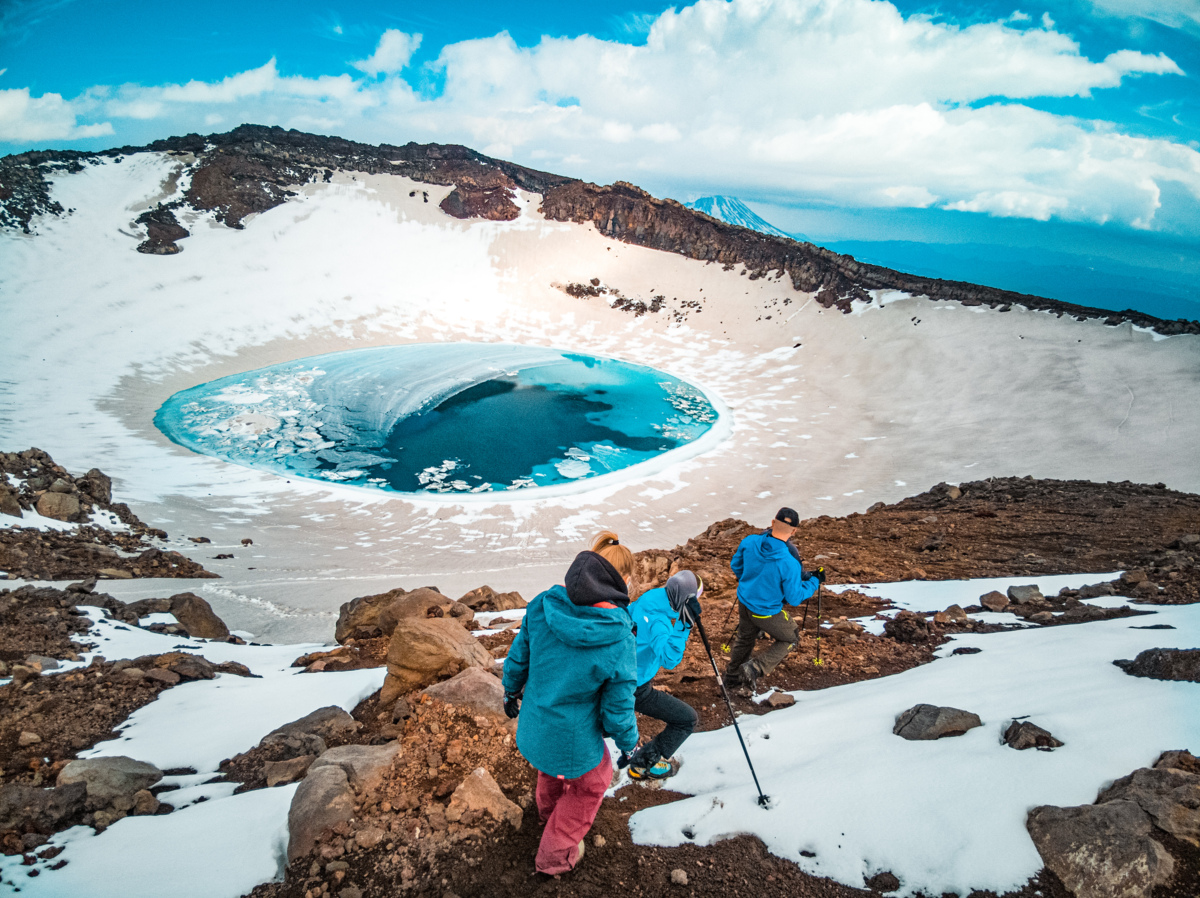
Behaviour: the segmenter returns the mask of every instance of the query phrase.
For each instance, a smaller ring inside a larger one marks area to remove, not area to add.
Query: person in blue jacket
[[[725,676],[726,687],[742,685],[752,692],[756,689],[758,679],[769,674],[797,643],[797,627],[782,607],[784,603],[795,606],[814,595],[824,579],[823,569],[808,577],[802,567],[798,550],[788,542],[800,524],[796,510],[785,507],[779,510],[768,531],[749,535],[740,542],[731,560],[731,568],[739,581],[737,592],[739,620]],[[773,638],[772,644],[752,658],[752,652],[760,631]]]
[[[635,712],[663,721],[668,725],[655,738],[638,749],[629,760],[629,774],[633,779],[664,778],[672,775],[673,769],[668,760],[695,729],[699,717],[692,707],[668,693],[653,688],[651,682],[661,668],[673,669],[681,660],[693,627],[700,616],[699,598],[703,593],[703,584],[692,571],[677,572],[663,587],[647,590],[630,607],[637,630],[637,688],[635,692]]]
[[[611,736],[623,755],[637,747],[638,731],[634,708],[636,680],[635,640],[629,606],[628,585],[633,573],[633,555],[608,531],[595,539],[591,551],[580,552],[566,574],[565,582],[538,595],[528,605],[524,620],[503,664],[504,709],[510,718],[519,716],[516,743],[523,756],[537,769],[536,805],[545,826],[534,865],[540,873],[555,875],[573,870],[583,852],[583,843],[612,779],[612,763],[603,737]]]

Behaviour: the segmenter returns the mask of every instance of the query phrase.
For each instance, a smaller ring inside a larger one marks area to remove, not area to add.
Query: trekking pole
[[[724,631],[734,610],[737,606],[739,601],[735,596],[735,599],[727,613],[726,617],[722,624],[721,630]],[[722,652],[730,652],[730,647],[728,643],[725,643],[721,645]]]
[[[697,617],[696,624],[719,687],[722,693],[741,747],[751,772],[758,795],[758,804],[764,808],[769,808],[769,797],[762,792],[745,743],[740,731],[729,696],[717,667],[702,623]]]
[[[823,666],[823,661],[821,657],[821,633],[820,629],[821,611],[821,595],[822,585],[819,582],[817,592],[816,634],[817,646],[817,653],[814,661],[814,665],[819,666]]]

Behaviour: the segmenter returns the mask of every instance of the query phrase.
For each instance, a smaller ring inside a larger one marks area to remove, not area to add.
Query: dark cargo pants
[[[772,616],[753,615],[744,605],[738,602],[739,621],[731,651],[726,677],[735,681],[740,678],[740,666],[751,658],[753,649],[760,632],[768,634],[775,641],[753,658],[760,677],[769,674],[795,646],[798,640],[797,626],[784,609]]]
[[[661,758],[670,758],[684,741],[692,734],[698,721],[698,715],[690,705],[667,693],[654,689],[648,681],[635,689],[635,711],[646,716],[663,721],[668,725],[650,744],[658,751]]]

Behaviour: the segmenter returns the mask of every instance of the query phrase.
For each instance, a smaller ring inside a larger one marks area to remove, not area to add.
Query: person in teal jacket
[[[700,614],[699,598],[703,593],[703,584],[692,571],[677,572],[663,587],[647,590],[630,607],[637,630],[637,688],[635,692],[635,712],[663,721],[668,725],[655,738],[640,748],[629,761],[630,776],[635,779],[664,778],[673,774],[674,769],[668,761],[695,729],[699,717],[692,707],[668,693],[653,688],[651,682],[661,668],[673,669],[682,659],[689,636]]]
[[[504,662],[505,712],[518,719],[517,748],[538,772],[536,803],[545,827],[535,863],[538,872],[558,875],[574,868],[582,852],[582,840],[590,828],[612,778],[612,763],[603,737],[610,736],[624,755],[637,747],[638,731],[634,708],[636,680],[635,640],[627,590],[633,567],[632,555],[609,533],[598,536],[593,551],[579,553],[566,575],[565,585],[553,587],[530,601],[520,630]],[[621,570],[608,559],[613,558],[626,570]]]

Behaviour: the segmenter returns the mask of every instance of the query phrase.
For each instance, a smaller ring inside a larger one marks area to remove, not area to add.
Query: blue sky
[[[110,0],[0,0],[0,153],[46,147],[91,149],[144,142],[173,133],[222,131],[248,120],[375,142],[452,141],[532,166],[602,182],[624,179],[680,200],[716,193],[740,196],[775,224],[827,243],[872,244],[894,264],[917,265],[913,247],[937,244],[942,268],[957,245],[966,277],[973,263],[1003,281],[1004,264],[984,265],[982,246],[1014,246],[1024,264],[1062,269],[1068,255],[1093,272],[1115,264],[1114,278],[1160,280],[1185,315],[1200,297],[1167,286],[1195,274],[1200,247],[1200,0],[1050,0],[1036,4],[852,0],[702,0],[690,6],[487,2],[204,3],[168,6]]]

